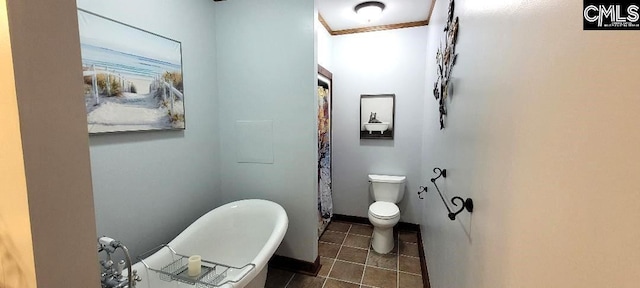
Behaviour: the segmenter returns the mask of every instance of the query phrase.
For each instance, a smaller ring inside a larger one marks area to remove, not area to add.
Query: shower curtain
[[[319,220],[318,235],[321,235],[328,224],[333,214],[331,180],[331,145],[330,110],[330,94],[328,88],[322,86],[318,86],[318,148],[318,202]]]

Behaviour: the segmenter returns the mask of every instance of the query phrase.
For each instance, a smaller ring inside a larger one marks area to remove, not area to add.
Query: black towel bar
[[[456,212],[452,212],[447,203],[444,197],[436,184],[436,180],[442,177],[446,178],[447,172],[446,174],[446,169],[442,169],[437,167],[433,169],[433,172],[439,174],[435,178],[431,178],[431,182],[433,183],[441,198],[445,206],[448,211],[448,215],[449,219],[453,221],[459,213],[466,209],[469,213],[473,212],[474,204],[471,198],[464,199],[458,196],[453,197],[451,200],[452,205],[455,206],[463,205]],[[427,192],[426,187],[421,187],[421,189],[424,188],[422,192],[418,192],[420,198],[420,193]],[[459,200],[460,205],[456,203],[456,200]]]

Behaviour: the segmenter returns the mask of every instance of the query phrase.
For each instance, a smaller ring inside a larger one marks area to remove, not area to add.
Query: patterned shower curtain
[[[319,233],[317,234],[320,236],[328,224],[333,214],[331,172],[331,132],[330,123],[330,102],[329,90],[321,86],[318,86],[318,101],[319,105],[318,114],[318,188]]]

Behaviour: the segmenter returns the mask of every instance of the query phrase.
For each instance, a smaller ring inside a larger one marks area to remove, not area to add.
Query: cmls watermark
[[[623,1],[617,0],[604,1],[584,0],[583,17],[583,30],[640,30],[640,8],[639,6],[640,0],[634,1]]]

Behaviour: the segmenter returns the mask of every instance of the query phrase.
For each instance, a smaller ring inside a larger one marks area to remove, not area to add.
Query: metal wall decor
[[[456,62],[457,56],[455,52],[455,45],[457,40],[458,26],[458,17],[453,18],[455,3],[454,5],[454,0],[450,0],[447,21],[444,30],[445,39],[441,42],[436,55],[437,69],[437,76],[438,78],[435,83],[433,92],[436,100],[439,100],[439,115],[440,129],[444,129],[444,119],[447,114],[447,110],[445,102],[448,97],[451,90],[450,83],[450,79],[453,66]]]

